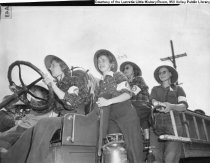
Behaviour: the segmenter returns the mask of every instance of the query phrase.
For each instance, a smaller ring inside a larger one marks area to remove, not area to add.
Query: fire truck
[[[128,163],[126,156],[126,151],[124,147],[124,143],[122,134],[118,133],[110,135],[106,135],[106,131],[108,123],[109,109],[101,110],[97,112],[92,111],[85,115],[73,113],[66,114],[62,119],[62,128],[55,133],[50,142],[50,153],[48,157],[51,163],[121,163]],[[159,138],[163,140],[177,141],[182,142],[182,155],[180,163],[203,162],[210,162],[210,117],[204,114],[188,110],[179,114],[181,116],[184,133],[181,137],[177,131],[176,122],[174,116],[174,111],[170,111],[170,114],[174,135],[160,135]],[[44,73],[30,62],[22,61],[16,61],[10,65],[8,72],[8,79],[10,84],[13,82],[11,76],[12,70],[15,66],[19,66],[19,76],[23,89],[14,94],[9,98],[0,103],[0,109],[7,105],[12,101],[20,96],[24,93],[30,92],[30,88],[37,83],[42,80]],[[38,73],[41,77],[26,86],[21,76],[20,65],[28,66]],[[144,148],[145,156],[145,162],[151,162],[152,150],[156,147],[150,144]],[[49,92],[49,102],[47,106],[48,108],[50,105],[54,99],[52,88],[48,86]],[[88,76],[80,75],[84,80],[88,80]],[[75,76],[77,74],[75,70]]]

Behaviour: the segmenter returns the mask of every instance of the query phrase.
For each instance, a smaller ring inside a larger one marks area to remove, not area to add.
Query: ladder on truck
[[[162,140],[165,140],[178,141],[182,142],[183,148],[183,156],[181,157],[210,157],[210,117],[208,116],[199,114],[192,111],[188,110],[184,112],[180,113],[180,117],[183,123],[182,122],[184,133],[181,137],[177,131],[177,129],[176,122],[174,116],[174,111],[170,109],[170,114],[174,135],[161,135],[158,137]]]

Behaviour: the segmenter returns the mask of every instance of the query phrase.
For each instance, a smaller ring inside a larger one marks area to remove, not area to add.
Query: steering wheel
[[[47,112],[52,109],[55,100],[54,99],[54,95],[52,87],[48,85],[48,87],[47,85],[49,93],[48,95],[48,99],[46,99],[38,97],[34,94],[32,92],[30,89],[31,88],[37,83],[44,78],[44,73],[39,69],[35,66],[29,62],[23,61],[15,61],[9,66],[8,73],[7,75],[10,86],[11,86],[14,84],[15,84],[12,79],[12,71],[15,66],[17,66],[19,69],[19,78],[21,85],[22,86],[18,86],[19,91],[17,91],[17,94],[19,98],[23,103],[27,105],[35,111],[38,112],[43,112],[41,113]],[[27,66],[31,68],[38,73],[41,77],[36,80],[30,84],[29,85],[25,85],[25,84],[23,81],[21,71],[21,65]],[[42,105],[40,106],[36,106],[30,102],[27,97],[27,94],[31,95],[34,98],[40,101],[42,101]]]

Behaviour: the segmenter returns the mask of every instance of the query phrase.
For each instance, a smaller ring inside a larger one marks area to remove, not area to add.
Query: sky
[[[152,87],[158,85],[154,78],[153,73],[157,66],[164,64],[172,65],[171,61],[161,61],[160,58],[171,56],[170,40],[173,40],[175,55],[187,52],[187,57],[177,58],[177,70],[179,74],[179,82],[185,91],[189,105],[189,110],[202,109],[210,116],[210,70],[210,48],[209,44],[210,40],[210,5],[194,5],[164,6],[85,6],[51,7],[31,7],[12,7],[12,19],[0,19],[0,83],[2,87],[0,90],[0,100],[7,94],[11,94],[8,87],[7,71],[10,64],[17,60],[29,61],[45,73],[48,73],[44,65],[44,59],[47,54],[56,55],[62,59],[70,66],[79,66],[89,70],[95,77],[101,77],[95,69],[93,62],[93,57],[95,52],[100,49],[106,49],[111,51],[117,58],[119,65],[123,62],[128,60],[137,63],[140,67],[143,73],[144,78],[151,91]],[[25,81],[33,81],[35,76],[27,69],[23,72]],[[15,82],[17,74],[13,73]]]

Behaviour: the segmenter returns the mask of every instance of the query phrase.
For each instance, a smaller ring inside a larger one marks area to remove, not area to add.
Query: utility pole
[[[171,48],[172,54],[173,55],[168,57],[162,58],[160,58],[161,61],[165,61],[170,60],[172,63],[174,68],[177,69],[176,60],[176,58],[178,58],[182,57],[187,56],[186,52],[182,54],[175,55],[174,50],[173,43],[171,39],[170,41]]]

